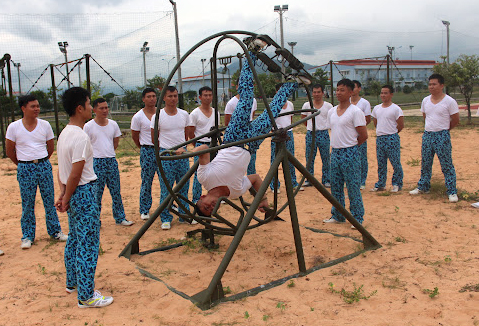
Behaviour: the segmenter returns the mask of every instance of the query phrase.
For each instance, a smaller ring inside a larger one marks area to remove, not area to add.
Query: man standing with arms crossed
[[[106,185],[110,191],[112,199],[112,211],[116,224],[124,226],[130,226],[135,223],[125,219],[125,213],[122,201],[120,187],[120,176],[115,151],[118,146],[121,133],[119,126],[116,122],[108,118],[109,110],[108,104],[104,98],[97,98],[93,103],[94,119],[85,124],[84,130],[90,138],[93,149],[93,165],[95,173],[97,176],[97,192],[96,196],[100,213],[101,213],[101,204],[103,192]]]
[[[83,130],[85,122],[90,119],[92,109],[88,91],[79,87],[74,87],[66,90],[62,97],[63,106],[69,117],[69,123],[63,130],[58,140],[57,146],[58,166],[58,180],[61,192],[55,205],[60,212],[67,211],[70,229],[70,235],[67,242],[64,255],[66,271],[66,292],[71,293],[78,290],[78,308],[97,308],[107,306],[113,302],[113,298],[102,296],[100,292],[94,290],[94,281],[99,251],[100,235],[100,216],[96,198],[96,176],[93,169],[93,150],[88,136]]]
[[[225,107],[225,114],[224,123],[226,127],[228,126],[232,115],[236,108],[238,104],[240,97],[239,93],[229,100]],[[256,152],[251,154],[251,158],[249,162],[247,170],[247,174],[250,175],[256,174],[256,169],[255,165],[256,159]],[[253,98],[253,103],[251,109],[250,121],[253,121],[254,117],[254,114],[257,109],[257,102],[255,98]],[[238,91],[239,81],[239,77],[236,81],[236,88]]]
[[[21,227],[22,231],[21,248],[26,250],[30,248],[35,239],[36,221],[34,212],[37,187],[39,187],[45,209],[47,232],[53,238],[60,241],[67,241],[68,237],[62,233],[57,213],[54,204],[54,187],[52,169],[49,159],[54,150],[54,136],[52,128],[48,122],[38,118],[40,107],[38,100],[32,95],[27,95],[19,98],[19,105],[23,113],[23,118],[12,123],[8,126],[6,136],[6,154],[17,167],[17,179],[19,183],[22,205]]]
[[[144,108],[138,111],[133,117],[131,121],[131,126],[132,138],[137,147],[140,148],[141,183],[140,196],[140,216],[143,221],[149,219],[149,213],[152,203],[151,189],[153,180],[156,172],[159,175],[151,134],[151,117],[155,114],[157,98],[155,90],[152,88],[145,88],[142,93],[142,100],[145,104]]]
[[[425,122],[425,130],[422,138],[421,159],[421,176],[416,189],[410,191],[410,195],[415,195],[429,192],[434,155],[437,154],[445,180],[449,202],[457,202],[458,200],[456,185],[456,175],[454,166],[452,160],[452,149],[450,131],[459,124],[459,111],[457,102],[448,95],[443,93],[444,83],[444,77],[439,74],[434,74],[429,77],[429,90],[431,94],[422,101],[421,109]]]
[[[371,107],[370,103],[359,95],[361,90],[361,84],[358,80],[353,80],[354,85],[353,93],[351,97],[351,103],[355,105],[361,109],[365,116],[366,122],[366,127],[371,121]],[[368,171],[367,145],[367,141],[359,145],[360,156],[361,170],[361,190],[366,188],[365,187]]]
[[[331,104],[323,101],[324,91],[324,87],[318,83],[312,86],[313,105],[315,109],[320,110],[320,114],[315,117],[315,125],[316,129],[314,137],[315,137],[315,148],[312,148],[313,132],[313,123],[312,119],[308,120],[305,124],[307,127],[307,132],[305,140],[306,152],[306,160],[307,162],[312,154],[311,164],[309,167],[309,172],[314,175],[314,164],[317,150],[319,150],[322,162],[322,184],[326,187],[331,187],[330,174],[330,139],[328,131],[329,127],[327,119],[329,110],[333,107]],[[311,109],[309,101],[303,104],[302,110],[307,110]],[[312,114],[311,113],[307,112],[302,114],[302,119]],[[307,179],[304,184],[306,186],[312,186]]]
[[[188,138],[191,139],[202,135],[211,131],[211,127],[215,127],[215,114],[214,116],[215,109],[210,106],[213,98],[212,93],[212,88],[205,86],[199,89],[199,100],[201,101],[201,105],[193,110],[190,114],[189,119],[189,124],[187,128],[188,132]],[[202,194],[202,187],[197,178],[197,172],[195,172],[193,187],[193,195],[192,202],[196,204]],[[195,142],[195,147],[203,145],[210,146],[211,137],[205,137]],[[194,162],[196,163],[198,156],[194,156]],[[220,118],[218,111],[218,122]]]
[[[186,141],[187,137],[187,129],[189,122],[189,114],[184,110],[177,108],[178,100],[178,92],[174,86],[167,86],[164,97],[165,107],[159,111],[158,129],[159,131],[159,147],[160,152],[174,147]],[[189,159],[178,159],[176,160],[165,160],[161,162],[164,171],[169,185],[173,188],[174,182],[178,183],[181,179],[189,170]],[[161,228],[168,231],[171,227],[171,222],[173,217],[169,211],[165,209],[160,214],[162,223]],[[160,185],[161,191],[160,202],[162,202],[170,195],[162,177],[160,177]],[[188,180],[179,193],[186,198],[188,197],[189,182]],[[154,140],[155,114],[151,119],[150,129],[151,140]],[[182,204],[189,210],[189,206],[186,201],[182,200]],[[181,208],[180,213],[185,213]],[[182,218],[179,223],[183,223]]]
[[[399,133],[404,127],[404,121],[403,112],[400,107],[392,102],[394,90],[391,85],[383,85],[381,91],[380,96],[383,103],[375,106],[372,112],[373,122],[376,128],[376,145],[378,168],[378,181],[371,190],[373,192],[385,190],[387,175],[387,159],[389,159],[393,167],[394,172],[392,178],[392,185],[391,192],[397,192],[402,189],[403,183],[403,171],[400,159],[400,140]]]
[[[332,148],[331,157],[331,193],[341,205],[345,206],[344,187],[344,183],[346,183],[350,204],[350,211],[353,216],[359,223],[363,224],[364,208],[360,188],[361,174],[360,176],[359,145],[365,142],[368,137],[365,118],[363,113],[360,108],[350,103],[350,98],[353,92],[354,84],[350,79],[343,79],[337,83],[336,94],[339,104],[328,112],[328,120],[331,130],[331,144]],[[333,206],[331,211],[332,217],[322,221],[325,223],[341,223],[346,220],[337,209]]]

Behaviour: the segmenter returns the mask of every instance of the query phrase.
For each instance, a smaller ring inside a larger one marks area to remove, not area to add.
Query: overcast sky
[[[412,0],[396,1],[358,0],[329,1],[307,0],[281,3],[267,0],[218,1],[206,0],[201,1],[177,0],[181,53],[183,54],[200,40],[212,34],[226,30],[244,30],[268,34],[279,43],[280,39],[279,15],[273,11],[274,5],[289,4],[289,10],[283,15],[285,42],[296,41],[294,53],[301,60],[313,65],[320,65],[332,60],[372,57],[387,55],[387,45],[396,47],[395,57],[401,59],[423,59],[440,60],[440,56],[446,54],[446,29],[441,20],[450,20],[451,35],[450,50],[452,62],[459,54],[479,54],[479,37],[476,32],[479,28],[479,1]],[[122,36],[123,46],[133,48],[138,59],[124,59],[141,63],[140,42],[128,43],[127,33],[132,30],[142,29],[143,22],[123,20],[121,25],[112,28],[107,21],[95,23],[94,31],[82,29],[84,16],[74,16],[70,21],[67,15],[60,15],[47,26],[30,19],[32,14],[48,15],[55,14],[91,14],[142,13],[146,24],[162,19],[159,29],[172,25],[173,19],[167,12],[173,10],[168,0],[149,1],[145,0],[17,0],[1,2],[0,14],[3,19],[27,14],[19,26],[0,26],[0,52],[8,51],[19,60],[28,60],[25,53],[15,53],[13,46],[27,39],[42,40],[43,44],[51,42],[55,45],[62,31],[69,33],[70,49],[75,56],[75,48],[81,53],[93,52],[104,36],[106,42],[109,38]],[[166,72],[167,61],[176,56],[172,28],[164,32],[164,39],[157,40],[158,44],[150,43],[149,59],[162,63]],[[201,58],[209,58],[214,43],[195,52],[184,68],[183,77],[201,74]],[[50,46],[48,50],[40,49],[38,55],[44,55],[54,62],[63,60],[57,46]],[[225,46],[221,54],[235,54],[239,48]],[[114,71],[114,65],[104,62],[107,69]],[[146,41],[150,32],[144,28]]]

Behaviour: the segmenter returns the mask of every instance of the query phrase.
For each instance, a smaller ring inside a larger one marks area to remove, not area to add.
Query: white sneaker
[[[4,255],[4,253],[0,248],[0,256]]]
[[[68,240],[68,235],[63,234],[63,232],[59,231],[61,232],[59,232],[53,236],[52,237],[53,239],[64,242]]]
[[[99,308],[104,307],[110,305],[113,301],[113,297],[107,296],[102,296],[100,292],[96,290],[95,291],[93,297],[87,300],[83,301],[79,300],[78,303],[78,307],[81,308]]]
[[[411,195],[416,195],[425,193],[429,193],[429,191],[423,191],[418,188],[416,188],[408,193]]]
[[[66,292],[70,294],[76,291],[77,290],[76,286],[72,286],[74,287],[66,287]]]
[[[161,225],[161,229],[166,230],[172,229],[171,228],[171,223],[169,222],[163,222]]]
[[[399,192],[400,189],[398,185],[393,185],[391,189],[390,188],[390,192],[394,193]]]
[[[325,183],[324,186],[326,188],[331,188],[331,184],[329,183]]]
[[[307,180],[305,180],[303,184],[304,187],[310,187],[313,185]],[[326,187],[326,184],[325,185]]]
[[[150,216],[149,213],[145,213],[147,214],[141,214],[141,216],[140,216],[142,220],[148,220]]]
[[[22,249],[27,249],[31,248],[32,244],[32,241],[29,239],[22,239],[21,248]]]
[[[471,204],[471,206],[475,208],[479,208],[479,202],[478,202]]]
[[[300,186],[299,191],[304,191],[304,189],[305,188],[301,187]],[[295,192],[298,187],[299,186],[297,186],[293,188],[293,189]]]
[[[331,218],[323,220],[323,223],[343,223],[339,221],[331,217]]]
[[[279,187],[277,190],[278,195],[279,194],[281,193]],[[274,189],[271,189],[271,191],[274,195],[275,190],[274,192]]]
[[[125,219],[126,220],[124,220],[120,223],[117,225],[126,226],[130,226],[134,224],[134,222],[133,221],[129,221]]]
[[[457,194],[452,194],[450,195],[449,196],[449,202],[455,203],[458,202],[458,198]]]
[[[367,187],[365,185],[361,185],[360,188],[360,190],[363,190]]]
[[[384,191],[385,189],[384,187],[378,188],[379,187],[375,187],[369,190],[372,192]]]
[[[351,229],[356,230],[356,227],[353,225],[351,225]]]

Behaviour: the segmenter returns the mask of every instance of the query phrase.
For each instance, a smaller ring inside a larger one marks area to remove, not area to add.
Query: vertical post
[[[205,77],[204,66],[204,61],[205,63],[206,59],[201,59],[202,67],[202,85],[204,88],[205,84]]]
[[[69,72],[68,64],[67,51],[65,47],[65,51],[64,53],[65,57],[66,73],[66,77],[67,81],[68,89],[70,89],[71,85],[70,81]]]
[[[79,83],[79,87],[83,86],[82,85],[81,76],[81,67],[82,61],[80,60],[78,64],[78,71]]]
[[[54,65],[52,64],[50,64],[51,79],[52,85],[52,89],[53,105],[54,109],[56,133],[57,139],[58,139],[60,133],[59,126],[58,107],[57,98],[55,81],[54,74]]]
[[[7,68],[8,83],[9,91],[10,102],[11,110],[11,122],[14,122],[15,120],[15,108],[13,96],[12,78],[11,75],[11,67],[10,63],[11,57],[9,54],[5,54],[4,57],[6,62]]]
[[[390,85],[390,56],[389,54],[385,57],[387,57],[387,62],[386,79],[386,84]]]
[[[6,149],[5,140],[4,125],[3,108],[0,102],[0,122],[1,136],[2,146],[3,158],[6,158]]]
[[[331,91],[331,103],[334,107],[334,89],[333,72],[333,62],[331,59],[329,63],[330,65],[330,69]]]
[[[178,28],[178,20],[176,2],[172,0],[170,0],[171,5],[172,3],[174,14],[175,27],[176,47],[176,54],[177,62],[179,62],[181,58],[180,53],[179,33]],[[183,89],[182,88],[182,83],[181,66],[179,66],[177,71],[178,81],[178,88],[180,96],[180,100],[182,100]]]
[[[14,63],[14,65],[17,69],[18,79],[19,92],[19,96],[23,95],[22,94],[21,86],[20,69],[21,64],[19,63]]]
[[[87,90],[90,94],[91,93],[90,76],[90,56],[92,55],[86,54],[84,55],[85,59],[86,76],[87,86]]]

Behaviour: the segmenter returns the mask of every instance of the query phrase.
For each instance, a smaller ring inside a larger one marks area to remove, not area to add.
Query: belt
[[[210,145],[210,142],[206,142],[198,141],[196,143],[208,145]]]
[[[235,147],[238,147],[243,149],[247,151],[251,154],[252,154],[252,150],[250,149],[249,145],[245,143],[245,144],[236,145]]]
[[[141,145],[141,147],[150,148],[154,148],[154,145]]]
[[[44,158],[32,160],[33,161],[24,161],[18,160],[18,163],[27,163],[25,164],[34,163],[38,163],[48,160],[48,157],[44,157]]]

